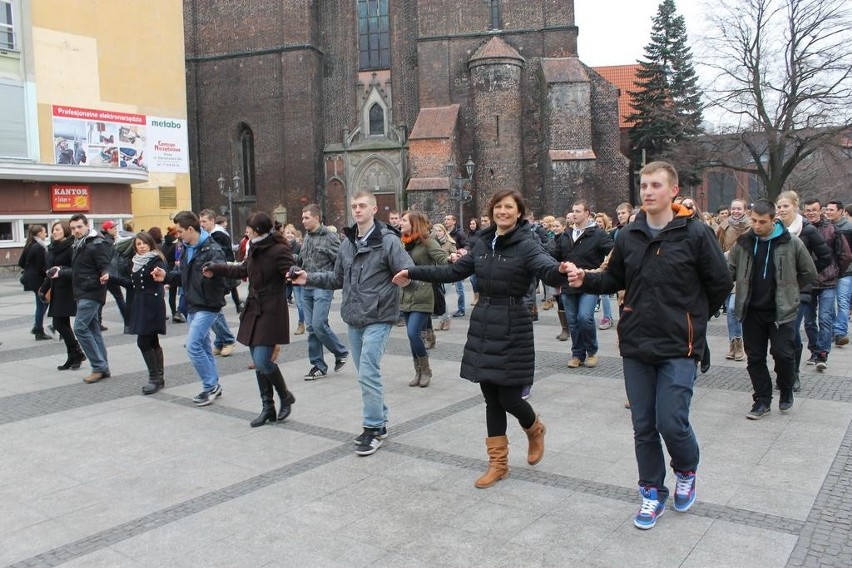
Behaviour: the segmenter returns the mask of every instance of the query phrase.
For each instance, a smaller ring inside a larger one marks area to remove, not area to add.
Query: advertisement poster
[[[139,169],[154,172],[170,172],[185,173],[189,171],[187,125],[184,119],[150,117],[145,115],[53,105],[53,127],[55,164]]]
[[[85,212],[90,210],[90,189],[88,185],[71,185],[55,184],[51,186],[51,210],[54,212]]]

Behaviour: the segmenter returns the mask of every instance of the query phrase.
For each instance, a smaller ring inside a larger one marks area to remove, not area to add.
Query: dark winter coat
[[[107,273],[114,254],[113,246],[109,244],[97,233],[93,232],[83,238],[83,242],[72,245],[72,264],[70,268],[64,268],[60,270],[58,278],[71,279],[74,297],[77,302],[85,299],[104,304],[106,299],[107,286],[100,283],[100,279],[103,274]]]
[[[552,286],[567,286],[567,278],[558,271],[559,265],[544,249],[538,240],[530,238],[529,223],[523,219],[514,229],[499,237],[492,249],[496,226],[485,229],[469,254],[446,266],[417,266],[409,269],[409,275],[414,280],[433,282],[455,282],[476,274],[480,300],[473,308],[462,360],[460,376],[474,382],[486,382],[504,386],[523,386],[532,384],[535,368],[535,355],[532,317],[524,299],[535,277]]]
[[[557,261],[568,261],[583,269],[598,269],[614,246],[613,240],[609,234],[592,223],[585,228],[576,241],[573,240],[573,227],[567,228],[548,245],[548,249]],[[571,287],[562,288],[563,293],[573,294],[582,293],[578,289]]]
[[[232,247],[232,240],[230,236],[222,227],[216,226],[210,234],[210,236],[220,247],[225,255],[225,260],[232,263],[235,259]]]
[[[586,272],[581,291],[594,294],[611,294],[623,289],[625,293],[622,316],[618,323],[619,348],[622,356],[650,363],[677,358],[690,358],[701,360],[706,347],[706,327],[709,316],[719,309],[733,287],[731,275],[715,234],[710,227],[693,217],[693,212],[680,205],[673,205],[674,217],[655,238],[650,231],[644,211],[640,211],[635,221],[623,228],[617,239],[607,267],[600,272]]]
[[[42,286],[42,291],[51,290],[51,297],[48,312],[48,317],[72,317],[76,315],[76,305],[71,280],[59,278],[46,278]],[[49,245],[47,255],[47,264],[48,268],[56,266],[70,270],[72,262],[72,249],[74,241],[73,236],[58,241],[54,241]]]
[[[832,259],[832,253],[831,249],[817,229],[806,220],[802,220],[803,225],[798,237],[805,245],[813,260],[816,268],[819,274],[830,266]],[[812,289],[812,285],[810,284],[802,288],[801,292],[803,301],[809,302]]]
[[[850,249],[844,236],[839,232],[834,224],[826,220],[822,220],[818,223],[812,224],[822,237],[831,252],[831,261],[829,266],[819,272],[817,277],[812,283],[812,289],[817,290],[836,288],[838,280],[846,271],[850,265]]]
[[[202,267],[206,263],[225,263],[225,254],[219,246],[206,232],[202,232],[202,238],[197,245],[194,253],[189,261],[185,260],[187,256],[186,247],[183,251],[180,264],[167,274],[165,282],[171,286],[179,286],[183,288],[183,304],[187,313],[194,313],[200,311],[219,312],[225,305],[225,282],[223,278],[218,277],[210,279],[204,277],[202,273]]]
[[[214,275],[237,279],[248,278],[249,291],[240,318],[240,324],[236,340],[247,346],[265,346],[289,343],[289,320],[288,307],[284,295],[285,276],[294,264],[294,259],[287,241],[277,232],[272,231],[265,239],[250,245],[247,257],[242,264],[215,264],[210,269]]]
[[[167,263],[159,257],[153,257],[140,270],[133,272],[131,269],[129,278],[120,277],[116,278],[116,282],[128,289],[129,333],[135,335],[166,335],[166,310],[164,298],[164,284],[153,280],[151,273],[155,268],[166,269]]]
[[[450,237],[454,240],[458,249],[468,249],[469,245],[469,241],[467,233],[461,229],[459,225],[456,225],[454,229],[449,232]]]
[[[18,264],[24,271],[21,281],[25,291],[30,291],[34,292],[38,291],[44,279],[47,266],[46,263],[46,247],[33,239],[29,244],[25,246],[19,259]]]

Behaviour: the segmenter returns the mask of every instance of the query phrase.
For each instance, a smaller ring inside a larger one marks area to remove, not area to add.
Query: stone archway
[[[333,179],[328,181],[326,188],[326,192],[325,215],[324,224],[335,226],[339,231],[347,224],[347,206],[346,191],[342,182],[338,179]]]

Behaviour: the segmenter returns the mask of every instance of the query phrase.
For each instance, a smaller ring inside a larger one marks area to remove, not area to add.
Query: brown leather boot
[[[415,364],[418,366],[419,382],[419,386],[423,388],[428,387],[432,378],[432,371],[431,369],[428,355],[424,357],[418,357]]]
[[[509,472],[508,463],[508,436],[504,436],[486,437],[486,446],[489,457],[489,468],[483,476],[476,480],[475,485],[478,488],[487,488],[492,486],[498,481],[507,477]]]
[[[566,314],[563,310],[558,310],[558,316],[562,329],[561,333],[555,338],[560,341],[567,341],[570,336],[568,326],[568,322]]]
[[[528,464],[535,465],[540,462],[543,457],[544,451],[544,436],[546,432],[546,428],[537,415],[535,422],[529,429],[525,429],[528,439],[529,446],[528,451]]]
[[[420,385],[421,375],[420,362],[419,358],[415,357],[413,361],[414,365],[415,373],[414,377],[408,384],[409,387],[417,387]]]

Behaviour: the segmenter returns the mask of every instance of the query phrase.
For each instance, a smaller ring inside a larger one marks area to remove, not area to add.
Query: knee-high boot
[[[157,364],[158,384],[160,389],[164,388],[164,357],[162,348],[158,347],[155,351],[157,358]]]
[[[429,386],[432,378],[432,371],[431,369],[428,355],[423,357],[417,357],[415,364],[418,366],[419,382],[419,386],[424,388]]]
[[[276,412],[274,402],[273,384],[270,379],[270,375],[256,371],[256,375],[262,406],[261,413],[250,424],[251,427],[258,427],[263,425],[267,422],[276,422]]]
[[[142,355],[148,370],[148,383],[142,387],[143,394],[148,395],[153,394],[160,389],[158,378],[158,365],[157,354],[155,350],[143,351]]]
[[[561,333],[555,338],[560,341],[567,341],[570,337],[567,318],[566,314],[564,310],[558,310],[558,316],[562,329]]]
[[[282,374],[277,364],[274,369],[268,376],[271,382],[278,394],[280,399],[280,410],[276,419],[280,422],[284,421],[291,413],[291,405],[295,402],[295,398],[291,391],[288,390]]]
[[[489,468],[483,476],[476,480],[475,485],[478,488],[487,488],[492,486],[498,481],[507,477],[509,472],[508,463],[508,438],[504,434],[503,436],[486,437],[486,446],[489,458]]]

